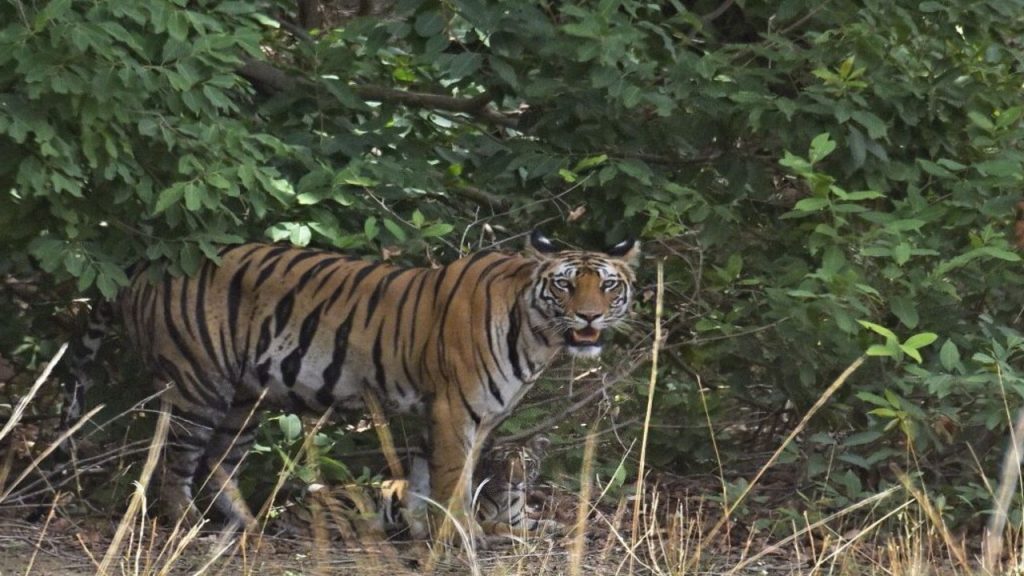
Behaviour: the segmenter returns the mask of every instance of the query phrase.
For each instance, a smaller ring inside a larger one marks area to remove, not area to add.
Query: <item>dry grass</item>
[[[556,574],[736,574],[838,574],[887,576],[1013,574],[1024,573],[1024,539],[1019,526],[1007,526],[1008,509],[1020,476],[1024,412],[1019,416],[994,502],[995,512],[984,547],[951,531],[929,497],[929,489],[898,469],[894,471],[901,484],[867,497],[820,519],[775,523],[772,528],[755,528],[750,517],[736,518],[741,504],[759,489],[759,483],[814,416],[865,360],[859,357],[827,388],[735,500],[725,499],[726,480],[719,464],[722,498],[681,498],[662,489],[642,474],[634,496],[608,503],[607,488],[594,483],[594,463],[599,431],[591,425],[585,448],[574,524],[566,537],[514,539],[480,550],[471,530],[451,515],[444,524],[457,538],[441,538],[435,544],[390,542],[352,521],[351,507],[324,490],[310,492],[309,537],[287,539],[271,533],[266,522],[280,490],[297,465],[293,461],[280,472],[273,493],[259,516],[265,521],[255,533],[204,531],[202,525],[185,529],[180,521],[168,530],[146,516],[146,494],[170,421],[164,412],[124,514],[116,528],[99,538],[85,539],[80,531],[53,528],[61,522],[60,495],[56,494],[41,526],[10,523],[0,528],[0,574],[93,574],[112,575],[226,574],[351,575],[448,574],[527,575]],[[54,448],[96,413],[92,411],[18,474],[12,468],[12,458],[5,459],[0,470],[0,506]],[[53,360],[0,433],[0,440],[16,426],[25,407],[57,359]],[[327,415],[308,430],[302,453],[308,463],[318,460],[313,439]],[[652,370],[648,399],[653,401],[657,386],[656,368]],[[381,439],[386,451],[391,438],[386,433]],[[641,468],[646,442],[641,442]]]

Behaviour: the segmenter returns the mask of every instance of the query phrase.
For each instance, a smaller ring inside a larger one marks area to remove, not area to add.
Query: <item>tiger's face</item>
[[[633,296],[634,268],[639,258],[639,242],[628,240],[613,247],[606,252],[558,251],[549,240],[535,232],[531,238],[532,254],[542,262],[534,288],[534,301],[548,325],[563,341],[568,352],[574,356],[591,357],[601,353],[601,336],[605,330],[614,328],[628,316]]]
[[[543,460],[551,441],[545,436],[539,434],[525,444],[519,445],[507,445],[497,446],[484,456],[481,462],[482,475],[486,477],[498,488],[520,490],[533,485],[539,477]]]

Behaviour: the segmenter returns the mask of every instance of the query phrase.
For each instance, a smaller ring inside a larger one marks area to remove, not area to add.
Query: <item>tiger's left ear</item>
[[[535,228],[531,233],[526,248],[526,253],[540,260],[545,260],[550,255],[559,252],[558,247],[542,233]]]
[[[636,267],[639,263],[641,251],[640,250],[640,242],[634,238],[630,238],[619,243],[607,249],[606,254],[615,258],[622,260],[632,267]]]

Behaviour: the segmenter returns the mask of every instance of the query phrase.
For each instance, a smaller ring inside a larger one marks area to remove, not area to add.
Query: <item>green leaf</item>
[[[890,403],[884,398],[874,393],[865,391],[860,391],[856,393],[856,397],[866,402],[882,407],[889,407]]]
[[[869,138],[876,140],[886,137],[887,133],[887,126],[883,120],[873,113],[866,111],[856,111],[851,114],[851,117],[867,130]]]
[[[853,201],[857,201],[880,198],[884,198],[884,194],[877,191],[869,190],[863,191],[848,192],[845,200]]]
[[[901,242],[892,248],[892,256],[896,263],[901,266],[910,260],[912,248],[907,242]]]
[[[287,414],[279,417],[278,422],[279,428],[287,441],[292,442],[301,437],[302,433],[302,424],[300,418],[294,414]]]
[[[995,130],[995,126],[991,120],[987,116],[975,111],[968,111],[967,116],[970,121],[977,126],[985,130],[990,132]]]
[[[189,28],[189,23],[187,17],[184,12],[180,11],[174,11],[170,14],[170,18],[167,22],[167,30],[170,36],[176,40],[184,42],[188,38]]]
[[[883,436],[882,432],[875,430],[869,430],[850,434],[843,442],[843,447],[854,447],[869,444],[877,440]]]
[[[184,194],[184,186],[180,184],[176,184],[168,188],[163,189],[158,196],[157,202],[154,208],[154,213],[161,213],[173,204],[179,202]]]
[[[897,355],[896,351],[891,346],[876,344],[869,346],[865,353],[866,355],[871,356],[891,357],[895,358]]]
[[[816,136],[811,142],[809,150],[809,159],[812,164],[817,163],[832,153],[836,147],[836,142],[832,141],[829,133],[825,132]]]
[[[378,236],[379,232],[379,228],[378,221],[376,217],[371,216],[364,221],[364,234],[367,240],[374,240]]]
[[[573,169],[573,172],[579,173],[583,171],[600,165],[604,163],[608,160],[608,156],[605,154],[599,154],[601,155],[590,156],[583,159],[578,162]]]
[[[447,75],[453,79],[459,79],[467,77],[478,71],[483,62],[483,57],[479,54],[468,52],[464,52],[453,56],[447,60]]]
[[[436,36],[444,30],[445,20],[440,12],[432,10],[419,14],[416,19],[414,25],[414,29],[419,36],[424,37]]]
[[[909,347],[905,345],[901,344],[900,347],[903,352],[910,357],[915,360],[919,364],[923,362],[923,358],[917,349]]]
[[[308,225],[301,224],[303,225],[298,225],[293,228],[289,236],[289,241],[296,246],[307,246],[311,239],[311,231]]]
[[[190,276],[194,275],[199,269],[204,259],[202,252],[196,244],[190,243],[186,243],[180,248],[179,262],[183,271]]]
[[[96,278],[96,284],[104,298],[109,300],[114,298],[117,294],[119,290],[119,287],[115,281],[110,277],[104,274],[99,274]]]
[[[898,408],[902,405],[901,399],[892,389],[887,388],[882,391],[885,397],[890,406]]]
[[[956,345],[951,339],[947,339],[940,350],[939,356],[940,362],[943,368],[948,371],[953,371],[961,366],[961,358],[960,353]]]
[[[897,296],[890,299],[890,310],[900,321],[904,325],[908,328],[913,329],[918,325],[919,317],[914,299],[904,296]]]
[[[443,223],[435,223],[422,230],[422,234],[425,238],[438,237],[444,236],[451,232],[454,228],[451,224]]]
[[[385,218],[382,222],[385,228],[400,242],[405,242],[407,238],[406,233],[400,225],[389,219]]]
[[[883,326],[864,320],[858,320],[857,322],[866,328],[884,337],[888,340],[894,341],[898,341],[896,334],[887,328]]]
[[[1021,165],[1019,161],[1011,159],[996,159],[974,164],[973,167],[985,176],[1002,177],[1019,177],[1021,173]]]
[[[190,211],[198,211],[202,206],[204,194],[203,190],[198,186],[192,183],[185,184],[184,196],[186,209]]]
[[[795,204],[792,211],[801,212],[812,212],[819,211],[828,206],[830,201],[826,198],[818,197],[811,197],[802,199]]]
[[[908,338],[903,344],[904,347],[908,347],[916,350],[922,348],[931,344],[938,339],[938,335],[930,332],[922,332],[914,335]]]

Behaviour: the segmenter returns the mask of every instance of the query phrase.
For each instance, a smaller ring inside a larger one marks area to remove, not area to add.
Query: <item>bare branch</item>
[[[270,94],[292,91],[303,82],[281,70],[265,62],[256,60],[248,57],[243,57],[243,65],[236,70],[238,74],[250,82],[259,91]]]
[[[401,104],[407,106],[448,111],[468,114],[490,123],[508,127],[515,127],[518,122],[516,118],[506,115],[491,108],[490,104],[494,97],[492,92],[488,91],[471,98],[463,98],[431,93],[415,92],[374,85],[356,85],[351,88],[357,95],[366,100]],[[313,85],[309,80],[296,77],[266,62],[246,57],[237,73],[248,80],[261,92],[272,94],[289,91]]]
[[[465,185],[454,188],[450,191],[458,195],[473,201],[484,206],[488,206],[503,209],[507,209],[512,205],[509,199],[501,197],[474,186]]]

